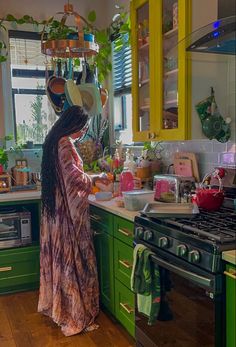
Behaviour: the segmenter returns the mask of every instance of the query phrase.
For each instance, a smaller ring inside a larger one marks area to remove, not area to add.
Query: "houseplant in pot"
[[[9,135],[2,138],[0,138],[0,174],[2,174],[7,168],[8,160],[9,160],[7,151],[6,147],[6,143],[13,140],[13,136],[11,135]]]

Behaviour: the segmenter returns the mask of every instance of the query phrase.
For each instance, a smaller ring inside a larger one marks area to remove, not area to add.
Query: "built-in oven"
[[[13,212],[5,210],[0,212],[0,249],[6,248],[17,247],[27,245],[32,243],[31,226],[31,213],[25,210],[22,212]]]
[[[151,264],[159,269],[161,286],[161,299],[159,315],[155,325],[150,326],[146,317],[139,313],[136,306],[136,342],[138,347],[225,347],[224,310],[224,298],[223,294],[224,290],[223,276],[219,274],[210,273],[200,268],[162,250],[155,247],[151,247],[143,241],[142,243],[152,250],[156,254],[151,257]]]

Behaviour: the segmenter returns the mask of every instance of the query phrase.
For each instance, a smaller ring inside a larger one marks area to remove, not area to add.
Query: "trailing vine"
[[[115,42],[115,49],[119,50],[124,44],[129,44],[130,30],[130,22],[128,13],[125,10],[123,6],[116,6],[117,12],[110,25],[106,28],[101,30],[96,27],[94,23],[96,22],[96,12],[92,11],[88,14],[87,19],[83,18],[86,24],[83,30],[87,33],[94,33],[96,42],[99,46],[99,53],[94,57],[90,58],[88,62],[90,66],[98,71],[98,79],[101,84],[112,69],[111,58],[112,46],[112,42]],[[6,30],[3,22],[11,22],[19,25],[28,24],[32,24],[37,28],[42,24],[44,28],[43,30],[44,34],[48,40],[62,39],[66,39],[68,35],[75,32],[75,29],[66,25],[63,21],[59,21],[52,17],[47,20],[39,21],[35,20],[31,15],[25,15],[21,18],[17,18],[11,14],[8,15],[0,20],[0,30]],[[7,58],[6,43],[0,40],[0,63],[6,62]],[[79,59],[75,59],[75,65],[79,65]],[[125,33],[125,41],[123,38]]]

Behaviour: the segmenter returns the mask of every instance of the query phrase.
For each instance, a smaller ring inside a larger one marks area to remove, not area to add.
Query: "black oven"
[[[136,305],[136,346],[142,347],[225,347],[224,308],[224,284],[222,275],[208,272],[160,249],[149,245],[142,241],[141,243],[145,245],[155,253],[151,258],[152,265],[158,268],[160,273],[161,287],[161,301],[159,314],[155,325],[149,327],[147,318],[139,313]]]

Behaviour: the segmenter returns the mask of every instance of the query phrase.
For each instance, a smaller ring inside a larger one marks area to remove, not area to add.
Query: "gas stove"
[[[149,218],[143,215],[135,218],[135,238],[136,242],[142,242],[157,252],[159,250],[163,251],[210,272],[214,273],[218,273],[222,272],[222,266],[221,255],[222,251],[235,249],[236,245],[236,214],[233,209],[224,207],[216,212],[209,212],[201,210],[199,214],[190,219],[174,219],[163,219]]]

